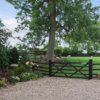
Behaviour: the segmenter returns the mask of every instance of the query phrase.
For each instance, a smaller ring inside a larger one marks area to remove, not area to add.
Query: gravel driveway
[[[17,84],[13,86],[9,86],[6,88],[4,88],[0,89],[0,100],[100,100],[100,80],[96,79],[89,80],[83,79],[78,79],[64,78],[48,77],[43,77],[45,78],[37,79],[39,80],[25,82],[17,83]]]

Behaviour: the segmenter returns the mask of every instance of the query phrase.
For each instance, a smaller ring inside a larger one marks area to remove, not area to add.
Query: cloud
[[[19,43],[22,43],[15,37],[20,37],[21,39],[25,36],[28,31],[29,30],[23,30],[19,32],[15,32],[14,29],[15,31],[15,27],[16,29],[18,25],[17,21],[18,20],[14,18],[9,16],[5,16],[1,14],[0,15],[0,19],[1,19],[3,24],[4,24],[6,28],[10,30],[12,33],[13,38],[9,38],[8,43],[9,41],[11,45],[14,46]]]
[[[0,14],[0,19],[1,19],[3,24],[4,24],[6,28],[10,30],[12,32],[12,36],[15,38],[9,38],[8,41],[12,46],[14,46],[19,43],[21,42],[15,37],[18,37],[23,38],[28,31],[24,30],[19,32],[16,32],[14,31],[17,26],[18,26],[17,19],[16,19],[12,17],[6,16],[2,16],[4,15]]]
[[[17,20],[14,18],[9,18],[5,19],[2,19],[3,24],[7,27],[5,28],[7,28],[13,32],[14,32],[15,29],[18,25]]]
[[[12,31],[12,35],[17,36],[23,37],[23,35],[25,35],[28,31],[27,30],[23,30],[18,32],[15,32],[15,28],[19,27],[18,26],[17,19],[13,18],[5,17],[7,18],[2,19],[3,24],[7,27],[6,28]]]
[[[15,19],[15,18],[10,16],[6,16],[2,14],[0,14],[0,18],[2,21],[2,22],[6,27],[7,28],[13,32],[14,32],[15,28],[18,26],[17,19]]]

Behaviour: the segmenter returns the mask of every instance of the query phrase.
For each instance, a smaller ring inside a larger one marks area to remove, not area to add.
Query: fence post
[[[52,62],[53,61],[49,60],[49,75],[51,78],[52,74]]]
[[[91,58],[88,63],[89,71],[89,75],[88,79],[92,79],[93,75],[92,77],[93,72],[92,74],[93,70],[93,62]]]

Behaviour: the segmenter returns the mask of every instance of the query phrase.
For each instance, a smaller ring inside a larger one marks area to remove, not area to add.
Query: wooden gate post
[[[52,74],[52,62],[53,61],[49,60],[49,75],[51,78]]]
[[[93,75],[93,62],[91,58],[88,63],[89,71],[89,75],[88,79],[92,79],[93,78],[92,73]]]

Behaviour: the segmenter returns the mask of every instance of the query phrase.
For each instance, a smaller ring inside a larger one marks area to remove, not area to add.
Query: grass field
[[[93,61],[93,63],[100,63],[100,57],[63,57],[64,62],[65,61],[74,62],[84,62],[85,63],[89,61],[89,59],[92,59]]]

